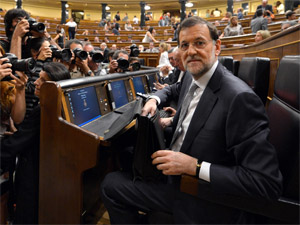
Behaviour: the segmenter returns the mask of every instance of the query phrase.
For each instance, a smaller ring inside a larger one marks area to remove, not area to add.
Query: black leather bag
[[[146,116],[137,115],[137,139],[134,157],[133,167],[134,179],[150,180],[155,181],[163,179],[166,177],[162,175],[161,171],[158,170],[155,165],[152,165],[152,160],[151,155],[158,150],[161,150],[165,149],[165,143],[163,130],[159,122],[159,115],[158,110],[155,115],[149,118]]]

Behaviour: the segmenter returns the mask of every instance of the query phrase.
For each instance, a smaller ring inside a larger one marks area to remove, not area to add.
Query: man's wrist
[[[202,163],[198,158],[196,165],[196,175],[195,175],[198,179],[199,177],[200,171]]]

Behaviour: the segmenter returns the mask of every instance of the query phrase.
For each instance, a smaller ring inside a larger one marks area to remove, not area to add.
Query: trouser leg
[[[101,196],[105,206],[107,208],[110,218],[111,224],[133,224],[138,223],[138,211],[142,211],[146,212],[153,211],[160,211],[168,213],[172,213],[172,208],[175,195],[175,189],[172,185],[160,183],[144,182],[138,180],[133,182],[132,174],[121,172],[114,172],[107,175],[101,186]]]

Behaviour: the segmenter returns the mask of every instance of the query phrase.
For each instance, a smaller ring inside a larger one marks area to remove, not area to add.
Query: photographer
[[[94,75],[93,71],[89,68],[88,63],[88,56],[87,52],[83,51],[83,47],[82,42],[76,39],[68,40],[65,47],[71,49],[73,52],[73,56],[69,63],[65,63],[65,64],[69,70],[71,75],[71,78],[75,78],[87,76],[94,76]]]
[[[22,72],[16,71],[16,73],[19,77],[14,76],[12,73],[12,64],[8,63],[9,59],[7,58],[2,58],[2,54],[0,52],[0,72],[1,90],[2,94],[5,90],[4,89],[5,87],[3,79],[9,76],[14,80],[10,81],[13,88],[8,88],[12,90],[14,95],[10,99],[5,96],[1,96],[1,128],[2,126],[2,122],[6,122],[5,121],[4,117],[10,118],[10,116],[12,120],[15,124],[19,124],[23,121],[25,114],[26,110],[25,93],[25,86],[28,79],[26,75]],[[13,124],[9,123],[9,127],[13,127]],[[4,95],[8,94],[6,91]],[[2,136],[2,131],[1,134]]]
[[[6,34],[7,38],[6,40],[1,40],[0,43],[4,49],[6,53],[10,52],[16,55],[19,59],[24,58],[28,58],[30,54],[27,45],[28,37],[43,37],[49,40],[50,43],[58,46],[55,41],[52,40],[50,35],[47,32],[43,23],[37,23],[34,19],[29,17],[29,14],[25,11],[21,9],[11,9],[6,13],[4,18]]]
[[[95,52],[95,50],[93,46],[89,41],[88,43],[86,43],[83,49],[85,51],[88,53],[88,65],[90,69],[91,70],[92,70],[95,76],[99,76],[102,68],[101,66],[101,62],[102,62],[104,58],[101,52]],[[100,54],[102,55],[99,55]]]
[[[129,62],[129,66],[128,70],[131,71],[136,71],[140,70],[140,65],[141,67],[139,60],[139,58],[137,57],[130,57]]]
[[[114,54],[111,61],[110,60],[108,71],[109,74],[114,73],[121,73],[125,71],[125,68],[121,65],[120,64],[126,61],[128,62],[128,66],[129,64],[128,59],[129,61],[129,55],[127,51],[121,50],[117,50]],[[102,73],[101,71],[101,75],[103,75]],[[126,70],[128,68],[127,66]]]

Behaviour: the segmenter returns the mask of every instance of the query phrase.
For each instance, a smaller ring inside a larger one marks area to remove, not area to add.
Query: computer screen
[[[70,116],[72,116],[74,123],[79,126],[82,126],[100,117],[101,117],[99,105],[97,98],[97,95],[94,86],[90,86],[92,87],[88,87],[82,88],[68,92],[67,94],[69,101],[71,111]]]
[[[135,92],[136,93],[138,92],[144,94],[146,93],[145,90],[143,82],[142,77],[135,77],[134,76],[133,81]]]
[[[116,104],[112,107],[117,108],[118,108],[128,103],[129,102],[128,99],[126,90],[125,85],[123,80],[118,80],[120,81],[114,81],[110,83],[112,96],[113,96],[114,103],[112,104]]]

